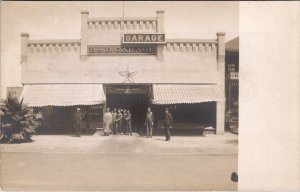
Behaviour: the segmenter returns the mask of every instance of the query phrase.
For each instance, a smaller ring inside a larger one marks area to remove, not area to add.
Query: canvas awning
[[[222,96],[221,92],[218,86],[219,85],[199,85],[201,84],[193,85],[171,84],[154,84],[153,87],[153,98],[152,103],[155,104],[187,104],[198,103],[207,102],[218,101],[222,101],[226,100]]]
[[[54,106],[63,106],[86,105],[94,105],[101,104],[105,103],[106,99],[102,84],[38,84],[34,85],[24,85],[20,98],[20,101],[23,97],[23,103],[31,107]]]

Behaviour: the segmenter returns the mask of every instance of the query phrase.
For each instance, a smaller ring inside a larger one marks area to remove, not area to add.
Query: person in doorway
[[[147,109],[147,111],[145,120],[145,124],[147,131],[147,136],[148,138],[152,138],[153,125],[154,121],[154,116],[149,106]]]
[[[36,115],[36,120],[41,120],[43,117],[42,112],[40,111],[38,111]]]
[[[40,134],[42,130],[40,129],[42,129],[43,117],[42,112],[40,111],[38,111],[35,117],[35,118],[39,125],[38,126],[36,130],[36,134]]]
[[[87,108],[85,113],[85,117],[84,120],[85,118],[86,128],[90,129],[88,128],[90,128],[91,116],[89,112],[89,110],[91,109]]]
[[[123,109],[123,127],[122,131],[123,129],[123,134],[126,135],[128,134],[127,129],[127,119],[126,121],[127,115],[127,109]]]
[[[76,110],[73,114],[73,123],[75,131],[77,137],[80,137],[81,133],[81,121],[83,117],[83,115],[80,110],[80,108],[76,108]]]
[[[103,120],[104,124],[104,134],[105,136],[109,136],[109,135],[111,132],[112,114],[110,112],[110,108],[107,108],[107,110],[104,114]]]
[[[121,119],[122,124],[121,122],[122,126],[121,124],[123,134],[126,135],[126,122],[125,117],[126,109],[123,109],[122,112],[122,121]]]
[[[112,114],[112,127],[111,125],[113,134],[116,134],[117,130],[116,129],[116,119],[117,113],[116,108],[114,108],[111,114]]]
[[[122,117],[123,117],[120,108],[118,111],[118,115],[117,113],[115,121],[116,123],[116,134],[119,134],[121,131],[122,121]]]
[[[165,130],[166,140],[164,141],[170,141],[170,128],[172,128],[172,124],[173,120],[171,113],[169,113],[169,109],[167,107],[165,110],[165,115],[164,124]]]
[[[131,121],[131,117],[132,117],[129,109],[128,111],[127,109],[125,117],[126,123],[126,134],[130,135],[129,134],[132,136],[132,132]]]

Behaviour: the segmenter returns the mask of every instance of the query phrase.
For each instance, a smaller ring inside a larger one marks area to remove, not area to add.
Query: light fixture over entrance
[[[131,88],[130,90],[130,86],[126,85],[128,86],[125,87],[124,94],[128,94],[132,93]]]

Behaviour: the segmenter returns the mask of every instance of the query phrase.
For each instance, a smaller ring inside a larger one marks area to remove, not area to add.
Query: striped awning
[[[177,85],[171,84],[154,84],[153,87],[153,98],[152,103],[155,104],[185,104],[199,103],[206,102],[219,101],[223,101],[226,99],[222,97],[222,96],[221,92],[218,86],[219,85],[183,85],[175,84]]]
[[[23,103],[31,107],[54,106],[63,106],[86,105],[94,105],[101,104],[105,103],[106,99],[105,93],[104,93],[102,84],[39,84],[35,85],[24,85],[21,96],[20,95],[20,100],[23,99]]]

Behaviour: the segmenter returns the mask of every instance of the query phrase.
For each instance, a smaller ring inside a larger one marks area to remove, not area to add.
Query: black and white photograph
[[[239,152],[240,104],[239,13],[240,2],[236,1],[186,1],[43,1],[39,2],[3,1],[1,5],[1,111],[0,133],[1,147],[1,190],[6,191],[200,191],[237,191],[239,182]]]

